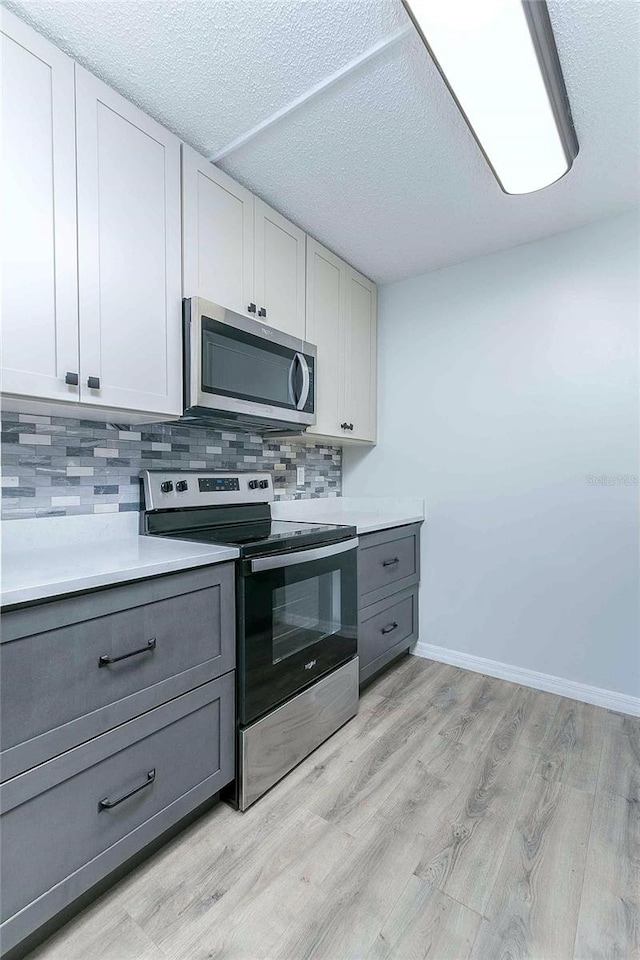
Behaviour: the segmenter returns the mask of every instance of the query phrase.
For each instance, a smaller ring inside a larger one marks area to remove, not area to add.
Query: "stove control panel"
[[[212,477],[198,477],[198,490],[201,492],[217,492],[240,491],[240,482],[238,477],[224,477],[214,476]],[[251,484],[256,481],[249,481],[249,488],[251,488]]]
[[[146,510],[182,509],[188,507],[203,507],[215,505],[234,504],[267,503],[273,501],[273,485],[271,475],[266,473],[222,473],[198,471],[142,471]]]

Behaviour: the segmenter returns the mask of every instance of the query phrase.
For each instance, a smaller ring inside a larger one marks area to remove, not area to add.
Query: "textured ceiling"
[[[556,184],[533,195],[515,197],[502,194],[421,43],[412,34],[223,160],[219,165],[372,278],[383,283],[536,239],[627,209],[640,199],[640,124],[639,79],[640,4],[634,0],[551,0],[549,6],[581,149],[572,171]],[[408,21],[399,0],[4,0],[6,6],[28,21],[83,64],[208,156],[214,153]]]

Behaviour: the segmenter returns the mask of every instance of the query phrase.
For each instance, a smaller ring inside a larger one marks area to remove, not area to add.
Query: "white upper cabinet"
[[[307,317],[306,340],[317,345],[317,423],[308,433],[342,441],[361,441],[375,443],[377,436],[377,293],[375,285],[314,240],[307,238]]]
[[[303,338],[305,327],[305,233],[190,148],[184,144],[182,153],[183,199],[183,295],[188,298],[198,296],[251,317],[292,335]]]
[[[349,424],[349,436],[354,439],[375,442],[377,431],[377,292],[375,284],[351,268],[347,266],[345,342],[345,417]]]
[[[281,331],[303,339],[305,334],[305,233],[256,197],[255,206],[254,295],[258,308],[258,316]]]
[[[82,68],[76,67],[79,303],[81,355],[81,398],[95,404],[163,414],[181,413],[181,260],[180,237],[180,140]]]
[[[307,246],[307,316],[306,339],[317,347],[316,399],[316,426],[309,429],[309,433],[330,436],[341,436],[345,434],[340,426],[344,403],[344,322],[346,299],[346,272],[344,263],[314,240],[308,237]]]
[[[2,175],[2,388],[5,392],[48,399],[78,400],[79,386],[64,382],[67,373],[76,378],[79,372],[77,294],[74,89],[74,65],[70,59],[11,14],[2,9],[2,128],[3,150]]]
[[[198,296],[250,316],[256,316],[257,309],[253,299],[254,199],[252,194],[188,146],[182,145],[183,206],[183,284],[185,297]]]
[[[2,10],[3,209],[2,388],[5,393],[46,400],[76,401],[158,417],[181,414],[181,321],[180,144],[178,139],[79,66],[20,20]]]

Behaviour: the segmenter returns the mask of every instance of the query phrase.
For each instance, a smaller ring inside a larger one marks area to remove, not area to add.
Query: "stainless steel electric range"
[[[238,756],[234,801],[243,811],[358,711],[357,617],[357,537],[355,527],[271,520],[273,485],[268,473],[216,473],[173,471],[145,471],[143,477],[145,500],[144,533],[186,540],[236,546],[239,550],[236,581]]]

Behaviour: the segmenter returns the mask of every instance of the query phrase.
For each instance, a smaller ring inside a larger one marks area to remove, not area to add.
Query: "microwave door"
[[[215,398],[216,405],[224,398],[241,402],[237,409],[242,409],[241,404],[267,405],[283,412],[296,411],[300,377],[296,371],[299,365],[296,359],[298,351],[224,324],[204,318],[201,325],[201,393]]]

